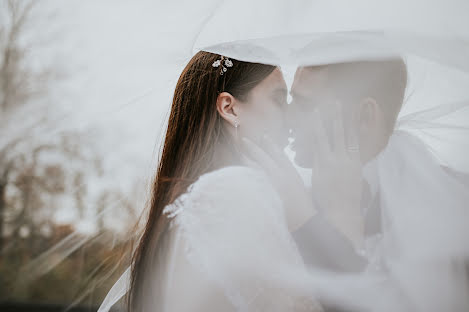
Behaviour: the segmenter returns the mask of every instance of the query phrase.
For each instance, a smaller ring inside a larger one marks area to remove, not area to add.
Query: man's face
[[[288,121],[294,140],[291,148],[296,152],[295,161],[299,166],[308,168],[312,167],[315,146],[314,141],[318,125],[314,124],[313,120],[321,123],[319,126],[324,129],[328,137],[330,149],[335,150],[334,145],[339,143],[346,144],[347,148],[357,144],[356,140],[358,134],[358,115],[357,102],[352,95],[350,88],[354,84],[353,80],[349,82],[339,81],[333,78],[329,71],[327,66],[309,67],[311,68],[300,67],[296,72],[291,90],[292,101],[288,107]],[[335,125],[340,117],[344,133],[342,142],[333,142],[334,123]]]
[[[312,167],[314,151],[314,145],[315,125],[311,122],[315,119],[313,114],[328,114],[327,106],[334,102],[334,94],[331,93],[328,78],[328,73],[327,68],[315,69],[300,68],[296,72],[291,91],[292,101],[289,106],[288,117],[289,123],[294,140],[292,148],[295,153],[295,161],[299,166],[308,168]]]

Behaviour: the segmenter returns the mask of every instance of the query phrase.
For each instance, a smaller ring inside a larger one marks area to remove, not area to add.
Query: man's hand
[[[363,218],[361,212],[361,202],[362,180],[360,156],[357,139],[355,133],[349,133],[347,146],[343,121],[343,116],[339,104],[331,106],[332,111],[331,118],[325,120],[324,114],[316,113],[312,121],[315,128],[312,142],[314,149],[312,179],[312,186],[313,194],[320,206],[324,211],[327,219],[355,243],[359,245],[363,235]],[[329,136],[326,132],[324,123],[332,123],[332,130]]]

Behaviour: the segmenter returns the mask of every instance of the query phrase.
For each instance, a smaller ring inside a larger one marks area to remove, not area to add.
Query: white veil
[[[368,241],[360,256],[364,259],[366,269],[350,272],[327,270],[319,266],[304,267],[300,258],[281,259],[271,267],[259,265],[278,250],[273,245],[270,254],[257,255],[255,269],[264,269],[259,276],[264,278],[275,269],[275,281],[284,283],[286,288],[299,288],[303,297],[308,295],[324,304],[344,309],[368,309],[372,311],[463,311],[469,307],[469,285],[466,265],[469,255],[466,239],[469,235],[469,90],[469,12],[469,3],[455,0],[447,1],[347,1],[224,1],[217,4],[206,2],[207,13],[196,33],[186,43],[193,48],[192,53],[202,50],[244,61],[280,65],[286,77],[298,67],[323,65],[357,61],[384,60],[395,57],[405,58],[409,77],[404,104],[397,120],[395,129],[386,148],[363,168],[363,175],[373,192],[379,194],[381,232]],[[109,311],[128,291],[131,272],[127,269],[110,290],[99,308],[100,312]],[[44,270],[42,266],[50,260],[47,253],[27,268],[26,273]],[[233,283],[229,293],[240,302],[246,299],[248,290],[233,295],[233,288],[247,285]],[[258,201],[259,215],[268,210],[270,201]],[[219,236],[237,240],[248,242],[251,237],[247,231],[246,236]],[[315,234],[323,234],[324,245],[335,242],[320,228]],[[298,251],[289,238],[281,238],[293,253]],[[74,251],[64,243],[62,256],[59,262]],[[201,266],[215,267],[214,263],[204,263],[205,258],[194,260]],[[223,250],[212,251],[200,243],[200,252],[212,252],[222,254]],[[190,217],[202,217],[206,211],[197,216],[186,216],[186,230],[191,226]],[[312,232],[304,232],[300,240],[307,242]],[[248,245],[253,249],[262,241]],[[269,220],[278,220],[273,212]],[[214,279],[222,278],[213,271]],[[72,245],[79,248],[84,242]],[[331,245],[330,250],[342,247]],[[357,81],[350,81],[350,87]]]

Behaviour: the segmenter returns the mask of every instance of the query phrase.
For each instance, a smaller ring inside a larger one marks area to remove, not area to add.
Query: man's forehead
[[[318,66],[316,67],[299,67],[296,71],[293,82],[291,90],[292,94],[296,93],[300,93],[311,92],[313,89],[326,87],[326,85],[328,78],[328,70],[326,66]]]
[[[260,84],[269,89],[286,89],[286,84],[281,71],[277,68]]]

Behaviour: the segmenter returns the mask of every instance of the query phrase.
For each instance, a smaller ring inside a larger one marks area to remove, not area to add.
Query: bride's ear
[[[217,110],[221,117],[233,126],[237,127],[238,119],[238,107],[236,99],[228,92],[223,92],[218,95],[216,104]]]

